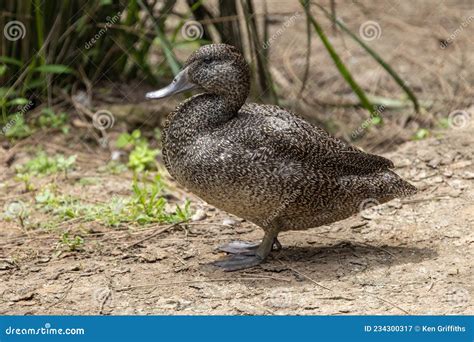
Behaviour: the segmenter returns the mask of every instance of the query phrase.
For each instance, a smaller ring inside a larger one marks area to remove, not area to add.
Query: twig
[[[411,313],[406,310],[395,304],[383,298],[373,294],[367,292],[363,292],[369,295],[375,297],[373,298],[379,299],[379,300],[391,305],[392,306],[409,315]]]
[[[148,284],[132,286],[121,288],[116,289],[116,292],[120,292],[132,290],[142,288],[151,288],[163,286],[167,286],[189,284],[201,283],[216,282],[224,282],[232,280],[233,281],[249,281],[270,280],[283,281],[287,282],[291,282],[291,280],[284,278],[275,277],[271,276],[267,277],[262,276],[254,277],[226,278],[222,278],[202,280],[194,280],[164,283]]]
[[[333,292],[333,290],[320,284],[310,277],[302,273],[285,263],[279,259],[277,259],[280,263],[292,271],[301,276],[307,279],[316,285],[326,290]]]
[[[99,315],[102,315],[103,313],[104,308],[105,304],[110,297],[111,297],[111,293],[110,289],[108,289],[106,294],[102,300],[101,299],[99,311]]]
[[[179,225],[186,222],[187,221],[179,221],[181,222],[174,223],[170,225],[163,227],[160,230],[159,228],[156,230],[151,234],[141,239],[136,242],[131,244],[124,248],[128,249],[136,246],[150,239]]]

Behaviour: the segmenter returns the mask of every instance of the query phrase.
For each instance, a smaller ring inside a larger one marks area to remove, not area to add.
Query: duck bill
[[[159,99],[184,92],[185,91],[193,89],[197,87],[197,86],[189,80],[188,72],[188,68],[185,68],[176,75],[172,83],[165,87],[159,90],[147,93],[146,96],[147,99]]]

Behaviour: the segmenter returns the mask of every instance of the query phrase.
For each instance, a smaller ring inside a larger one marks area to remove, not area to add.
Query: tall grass
[[[268,100],[278,103],[277,90],[272,78],[268,57],[269,49],[263,48],[268,36],[268,23],[266,12],[258,14],[263,20],[258,21],[252,0],[233,1],[229,0],[218,0],[218,11],[208,9],[209,3],[203,0],[186,0],[187,13],[180,13],[177,9],[177,0],[73,0],[53,1],[31,0],[0,0],[0,28],[15,22],[19,31],[12,31],[12,35],[19,34],[19,39],[3,37],[0,46],[0,104],[3,122],[7,121],[8,115],[15,114],[19,105],[30,103],[32,99],[41,102],[52,102],[58,90],[70,92],[73,86],[93,86],[100,80],[127,82],[133,79],[145,80],[149,83],[159,83],[162,79],[170,78],[180,70],[181,63],[174,52],[186,43],[197,46],[214,40],[236,45],[250,58],[259,94],[268,94]],[[316,17],[311,13],[308,0],[300,0],[307,19],[307,45],[311,45],[311,27],[323,43],[341,74],[359,98],[362,105],[369,111],[374,111],[369,98],[357,83],[337,53]],[[404,90],[418,109],[417,99],[403,81],[383,59],[362,42],[331,14],[321,7],[326,15],[360,44],[376,61],[380,63]],[[186,41],[180,34],[180,29],[189,18],[203,23],[202,37],[194,41]],[[162,62],[151,66],[150,60],[161,53]],[[305,73],[306,77],[309,71],[307,66]]]

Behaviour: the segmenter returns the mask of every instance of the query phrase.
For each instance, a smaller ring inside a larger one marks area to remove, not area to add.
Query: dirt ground
[[[259,228],[210,207],[193,197],[193,205],[203,209],[208,217],[160,233],[162,227],[130,231],[108,229],[92,223],[85,224],[89,234],[84,233],[84,225],[70,225],[70,229],[81,231],[85,239],[85,251],[56,254],[57,233],[41,230],[23,232],[15,223],[2,223],[0,265],[0,314],[338,314],[473,314],[474,200],[474,138],[471,127],[439,133],[439,138],[407,143],[386,156],[394,160],[397,172],[417,186],[422,191],[412,198],[392,201],[384,205],[366,210],[360,215],[338,223],[302,232],[281,233],[282,250],[274,253],[267,263],[248,271],[226,273],[208,264],[224,255],[213,250],[219,243],[237,239],[253,241],[262,237]],[[123,178],[116,177],[81,191],[95,193],[95,200],[102,200],[127,188]],[[71,184],[63,183],[64,191],[70,191]]]
[[[209,206],[169,180],[169,199],[178,202],[190,197],[193,210],[203,212],[199,220],[176,226],[150,226],[146,228],[108,228],[96,222],[67,221],[55,230],[35,229],[24,230],[18,222],[0,221],[0,314],[283,314],[474,314],[473,258],[474,250],[474,109],[472,105],[474,80],[473,21],[454,37],[453,44],[440,50],[440,39],[447,39],[473,11],[469,1],[419,1],[414,11],[409,2],[387,1],[353,1],[350,6],[338,6],[338,15],[355,31],[367,20],[377,21],[382,29],[381,38],[368,42],[389,61],[414,88],[420,100],[430,103],[417,115],[407,104],[383,111],[384,125],[366,130],[356,143],[369,151],[381,153],[395,162],[396,172],[421,189],[416,196],[369,209],[347,220],[302,232],[281,233],[282,250],[274,253],[265,264],[247,271],[225,273],[209,264],[223,256],[214,247],[232,240],[256,241],[263,235],[259,228]],[[312,42],[313,52],[309,80],[302,100],[297,99],[305,56],[305,36],[296,34],[305,30],[304,20],[298,19],[272,43],[270,57],[278,67],[272,70],[280,90],[294,109],[347,140],[368,116],[363,110],[351,106],[355,99],[336,72],[316,37]],[[20,201],[34,206],[34,192],[23,192],[21,184],[14,180],[14,167],[31,155],[31,146],[41,146],[48,151],[77,155],[77,167],[67,178],[52,176],[40,178],[38,186],[55,182],[62,193],[76,195],[89,202],[105,202],[115,195],[130,194],[132,174],[105,175],[97,170],[110,159],[110,152],[95,145],[92,136],[87,139],[76,133],[66,138],[59,133],[37,134],[12,146],[6,143],[0,150],[0,209]],[[364,52],[355,48],[349,40],[331,33],[338,51],[346,51],[345,59],[363,87],[380,96],[397,97],[401,93],[393,82],[371,62]],[[150,103],[142,107],[147,117],[141,123],[127,122],[132,127],[154,126],[174,103],[172,99],[150,113]],[[83,236],[85,242],[82,250],[58,252],[58,237],[65,231]],[[288,13],[287,17],[275,16],[275,32],[299,8],[297,4],[274,0],[269,9]],[[143,84],[113,88],[125,102],[131,103],[144,93]],[[444,129],[438,121],[456,110],[462,110],[460,119]],[[429,128],[430,138],[419,141],[408,141],[421,126]],[[117,121],[111,136],[126,128],[118,109],[114,107]],[[49,217],[36,211],[32,221],[47,221]],[[100,180],[91,184],[79,184],[78,180],[86,177]],[[117,97],[106,104],[110,109]]]

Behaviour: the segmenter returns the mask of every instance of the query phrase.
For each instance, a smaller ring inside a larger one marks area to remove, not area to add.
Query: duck
[[[395,198],[408,196],[416,193],[416,188],[393,172],[394,164],[384,157],[368,153],[327,133],[324,129],[311,124],[289,110],[273,105],[246,103],[250,88],[250,68],[242,54],[236,47],[226,44],[209,44],[202,46],[193,52],[170,84],[164,88],[146,94],[146,99],[159,99],[197,89],[199,94],[190,97],[180,104],[168,115],[162,131],[162,156],[166,167],[172,177],[181,185],[211,205],[257,225],[265,232],[260,243],[233,241],[219,247],[227,255],[213,263],[225,271],[235,271],[254,267],[264,262],[273,250],[282,248],[277,238],[280,232],[293,230],[298,231],[330,224],[347,218],[364,209],[364,203],[382,204]]]

